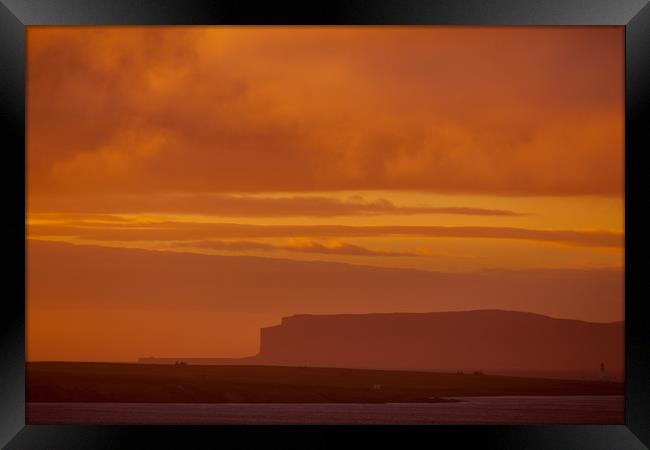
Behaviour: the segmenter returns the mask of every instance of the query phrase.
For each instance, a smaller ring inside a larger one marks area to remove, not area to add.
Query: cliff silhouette
[[[248,364],[376,369],[482,373],[563,378],[592,378],[622,379],[624,368],[624,328],[622,322],[598,323],[553,318],[533,313],[495,310],[478,310],[458,312],[354,314],[326,315],[296,315],[282,318],[281,324],[261,329],[260,350],[257,355],[246,358],[140,358],[142,363],[172,363],[182,361],[192,364]]]

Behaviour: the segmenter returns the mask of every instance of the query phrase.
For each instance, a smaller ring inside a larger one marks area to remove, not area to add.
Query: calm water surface
[[[455,397],[463,402],[453,403],[334,404],[226,404],[111,403],[27,403],[27,423],[36,424],[368,424],[534,424],[538,423],[607,424],[624,423],[624,396],[495,396],[491,397]]]

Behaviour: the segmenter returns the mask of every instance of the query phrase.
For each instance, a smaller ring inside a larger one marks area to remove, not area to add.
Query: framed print
[[[7,293],[3,317],[0,443],[10,449],[261,447],[414,446],[420,441],[446,447],[640,449],[649,446],[650,364],[643,277],[644,218],[636,217],[644,168],[638,157],[648,145],[643,116],[648,107],[650,11],[646,1],[535,2],[355,1],[306,4],[210,1],[104,2],[3,0],[0,16],[2,70],[0,80],[7,158]]]

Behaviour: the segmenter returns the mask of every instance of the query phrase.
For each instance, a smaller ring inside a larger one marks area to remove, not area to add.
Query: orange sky
[[[54,278],[47,273],[68,254],[58,246],[28,255],[28,359],[128,360],[143,356],[241,356],[256,353],[258,327],[275,323],[281,315],[308,312],[353,312],[406,310],[398,303],[355,303],[352,293],[347,305],[330,306],[327,295],[295,304],[269,297],[270,308],[251,307],[250,296],[230,291],[241,307],[226,306],[213,285],[191,290],[195,298],[157,305],[150,299],[182,287],[183,279],[170,276],[183,254],[260,257],[265,265],[281,259],[339,263],[397,269],[469,274],[490,270],[531,274],[591,274],[578,282],[575,295],[589,295],[602,272],[623,274],[623,178],[624,132],[623,71],[624,31],[617,27],[29,27],[27,37],[27,218],[30,247],[38,240],[91,245],[94,267],[88,267],[87,291],[79,292],[80,275],[67,271]],[[521,291],[521,304],[500,303],[499,297],[457,303],[469,307],[503,307],[599,321],[623,319],[622,276],[607,278],[607,296],[590,312],[582,297],[574,305],[546,304],[530,293],[556,282],[545,278]],[[104,275],[112,270],[101,257],[105,247],[126,248],[112,264],[128,266],[140,249],[155,250],[161,261],[153,278],[128,278],[131,296]],[[429,296],[405,301],[408,310],[431,311],[454,308],[454,303]],[[480,298],[484,285],[478,284],[473,294]],[[97,296],[89,286],[107,292]]]

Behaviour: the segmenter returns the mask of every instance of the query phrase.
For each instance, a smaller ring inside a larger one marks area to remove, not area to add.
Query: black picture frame
[[[645,170],[639,159],[650,147],[645,118],[650,107],[650,0],[337,0],[294,3],[285,1],[237,0],[0,0],[0,120],[4,126],[3,141],[4,174],[2,178],[4,199],[3,228],[5,232],[5,283],[7,295],[3,296],[0,323],[0,444],[11,450],[24,449],[216,448],[255,448],[262,445],[274,448],[330,448],[336,445],[372,446],[379,443],[391,446],[469,447],[545,449],[641,449],[650,446],[650,342],[642,261],[646,229],[642,213],[642,186]],[[136,24],[253,24],[363,24],[502,25],[617,25],[625,27],[625,134],[625,324],[626,338],[625,425],[459,426],[120,426],[25,425],[25,45],[26,27],[32,25],[132,25]]]

